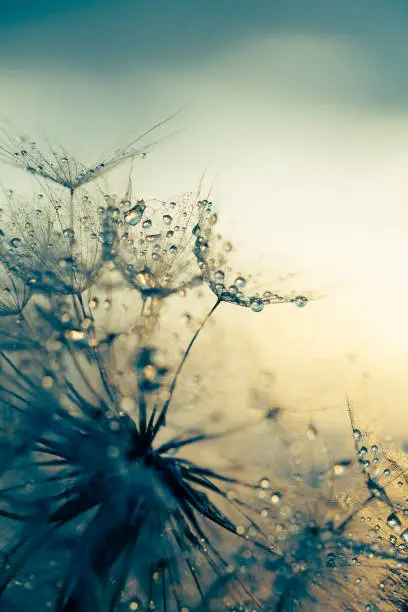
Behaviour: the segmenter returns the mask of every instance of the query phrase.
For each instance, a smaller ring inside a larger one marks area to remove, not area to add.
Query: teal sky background
[[[179,116],[156,133],[158,139],[183,130],[161,144],[135,169],[135,184],[140,196],[167,197],[196,187],[204,171],[213,189],[213,198],[220,202],[225,231],[245,244],[251,255],[258,252],[271,288],[280,273],[295,272],[293,283],[302,292],[309,288],[327,296],[304,309],[270,309],[257,318],[233,309],[229,316],[259,340],[259,349],[265,359],[276,365],[281,393],[291,402],[311,409],[315,403],[341,405],[347,392],[358,394],[363,374],[368,372],[380,413],[391,394],[397,411],[408,402],[404,383],[408,351],[408,329],[405,323],[408,300],[408,276],[405,269],[408,258],[408,78],[408,2],[404,0],[174,0],[2,1],[0,25],[0,118],[33,136],[45,130],[50,139],[62,143],[79,156],[92,159],[127,141],[180,108]],[[295,368],[298,385],[290,383]],[[4,169],[5,181],[15,179]]]

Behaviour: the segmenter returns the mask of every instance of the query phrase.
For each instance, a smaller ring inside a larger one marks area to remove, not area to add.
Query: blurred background
[[[220,209],[220,227],[227,238],[240,245],[241,272],[260,272],[268,290],[290,282],[294,291],[317,297],[301,310],[292,305],[269,306],[259,315],[224,303],[197,355],[223,347],[221,358],[228,367],[228,386],[245,374],[252,388],[269,372],[268,389],[275,403],[335,432],[349,432],[345,398],[349,398],[363,427],[395,436],[403,443],[407,432],[408,294],[408,188],[406,172],[408,157],[407,4],[405,0],[307,0],[207,0],[203,2],[156,0],[37,0],[3,0],[0,24],[0,118],[14,134],[45,135],[85,161],[102,161],[103,154],[127,143],[178,110],[178,115],[141,142],[159,141],[145,159],[135,162],[133,188],[139,197],[167,198],[197,188],[201,179]],[[4,165],[1,170],[1,183],[8,187],[17,176]],[[111,180],[118,192],[124,187],[116,174]]]

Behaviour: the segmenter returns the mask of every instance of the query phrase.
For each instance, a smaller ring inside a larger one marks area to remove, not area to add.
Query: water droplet
[[[214,275],[214,278],[216,282],[223,282],[225,275],[223,271],[221,270],[217,270]]]
[[[73,229],[69,227],[63,230],[63,233],[64,237],[70,240],[74,238],[75,234]]]
[[[85,332],[81,330],[72,329],[65,332],[65,337],[68,339],[75,341],[83,340],[85,337]]]
[[[361,430],[355,429],[353,431],[353,436],[356,441],[357,441],[361,440],[362,436]]]
[[[242,277],[237,277],[234,282],[234,284],[239,288],[237,289],[241,290],[245,287],[246,283],[246,279]]]
[[[184,324],[189,324],[192,320],[192,316],[190,313],[186,312],[182,315],[181,322]]]
[[[264,307],[263,303],[261,299],[256,297],[252,297],[249,302],[249,305],[250,309],[254,312],[260,312],[262,311]]]
[[[49,375],[45,375],[42,380],[42,385],[44,389],[50,389],[52,386],[54,381],[53,377]]]
[[[282,495],[280,492],[274,492],[271,496],[271,503],[276,506],[280,504],[281,503]]]
[[[133,226],[137,225],[140,221],[142,217],[145,207],[146,206],[142,205],[138,204],[124,213],[124,219],[127,224]]]
[[[177,250],[177,246],[176,245],[172,245],[169,247],[169,251],[172,255],[176,254]]]
[[[303,296],[297,296],[294,300],[295,305],[300,308],[305,307],[308,302],[309,301],[307,297]]]
[[[333,470],[336,477],[340,477],[344,475],[351,462],[347,461],[343,461],[345,462],[340,462],[334,465]]]
[[[227,252],[231,252],[233,248],[233,246],[231,242],[227,241],[224,244],[224,250]]]
[[[75,268],[75,261],[73,258],[69,257],[63,257],[58,260],[58,263],[60,267],[66,270],[74,270]]]
[[[270,484],[270,482],[268,478],[265,477],[261,479],[259,483],[260,488],[265,489],[269,488]]]
[[[163,216],[163,220],[164,224],[169,225],[170,225],[172,221],[172,217],[170,215],[166,214],[164,215]]]
[[[392,529],[395,531],[400,531],[401,527],[401,522],[397,515],[395,513],[391,513],[387,518],[387,525]]]
[[[152,221],[149,219],[148,219],[144,221],[142,225],[143,229],[147,229],[151,228],[152,224]]]
[[[154,234],[150,234],[146,236],[146,241],[149,242],[154,242],[155,240],[159,240],[161,237],[161,233],[158,233]]]
[[[99,302],[98,298],[94,297],[95,298],[91,298],[88,302],[89,307],[92,309],[96,309],[98,306]]]
[[[315,425],[313,424],[309,424],[307,427],[306,434],[309,440],[315,440],[318,434],[318,431]]]
[[[11,239],[10,244],[13,248],[18,248],[21,244],[21,239],[17,237]]]
[[[404,542],[408,543],[408,528],[406,529],[401,533],[401,537],[404,541]]]

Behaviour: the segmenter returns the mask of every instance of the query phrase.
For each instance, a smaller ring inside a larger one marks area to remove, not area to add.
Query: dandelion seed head
[[[81,293],[93,284],[103,264],[103,215],[95,209],[95,203],[85,194],[69,196],[64,193],[59,194],[55,191],[47,190],[41,193],[41,209],[36,209],[33,205],[14,199],[9,204],[9,221],[5,228],[0,257],[11,273],[23,280],[28,288],[37,292],[53,294],[68,294]]]
[[[125,279],[145,297],[154,297],[160,299],[180,292],[188,288],[198,286],[202,281],[201,275],[193,254],[194,240],[193,230],[210,212],[211,204],[199,201],[193,194],[187,194],[177,200],[168,202],[133,202],[128,199],[124,199],[120,222],[117,227],[119,244],[116,262]]]

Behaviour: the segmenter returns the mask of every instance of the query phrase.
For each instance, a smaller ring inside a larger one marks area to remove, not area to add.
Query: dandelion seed
[[[15,137],[3,128],[0,143],[0,161],[24,170],[40,179],[44,179],[67,189],[72,193],[77,189],[86,185],[122,164],[126,159],[144,158],[147,152],[157,142],[152,142],[140,148],[136,146],[142,139],[171,120],[174,115],[158,123],[124,147],[113,152],[101,161],[90,165],[81,162],[74,157],[61,146],[51,146],[48,142],[44,147],[24,136]]]
[[[260,290],[253,276],[240,274],[230,263],[231,254],[234,250],[232,243],[224,240],[222,236],[215,231],[217,216],[214,212],[195,226],[194,231],[196,238],[194,250],[197,260],[205,280],[219,301],[226,302],[249,308],[254,312],[261,312],[266,305],[280,303],[293,303],[300,307],[305,306],[310,298],[302,295],[286,295],[268,290]]]

